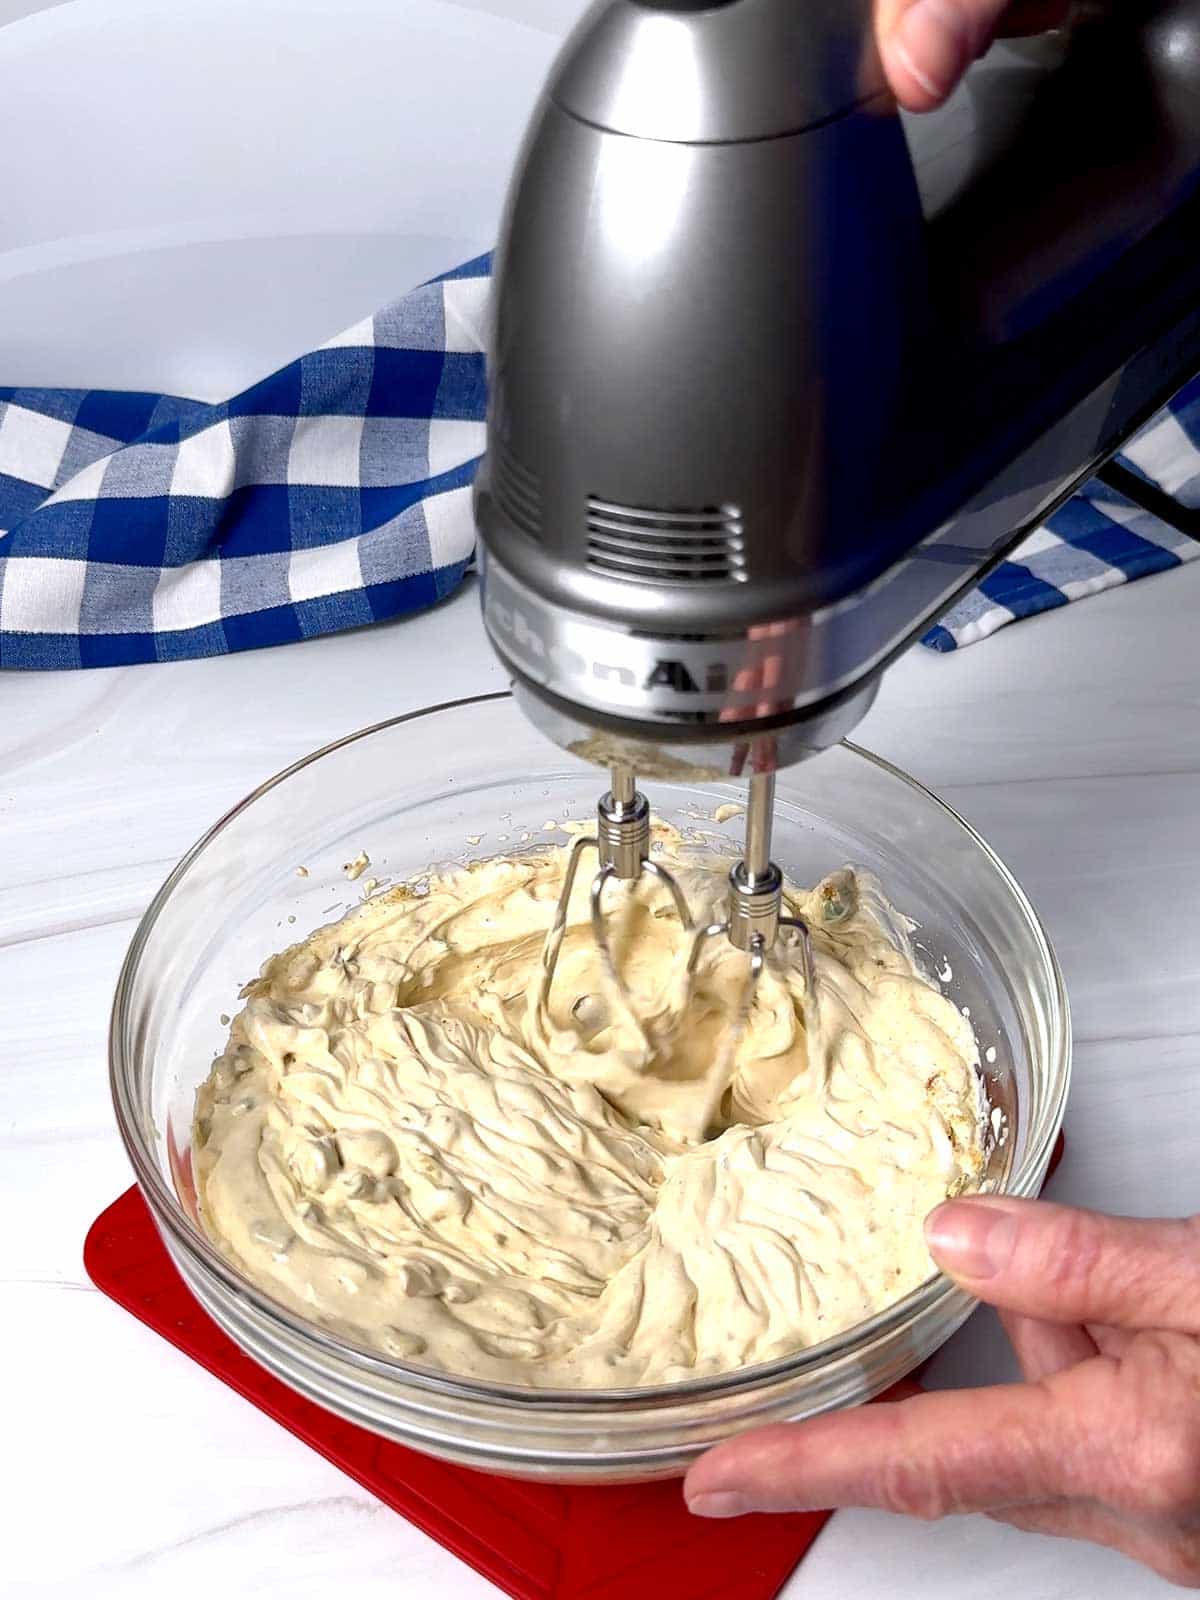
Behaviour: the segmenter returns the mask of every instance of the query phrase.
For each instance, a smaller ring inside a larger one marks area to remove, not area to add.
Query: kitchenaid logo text
[[[723,693],[728,689],[729,672],[725,663],[705,663],[702,679],[698,681],[687,664],[679,660],[656,658],[647,671],[636,672],[629,666],[586,657],[560,641],[549,641],[533,626],[522,612],[490,599],[487,610],[488,619],[509,641],[515,653],[554,667],[562,674],[589,678],[635,690],[668,689],[682,694]]]

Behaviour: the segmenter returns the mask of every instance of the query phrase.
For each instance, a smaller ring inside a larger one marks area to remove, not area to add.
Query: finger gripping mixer
[[[547,1001],[580,857],[597,852],[590,918],[610,968],[601,907],[609,881],[655,877],[685,927],[692,918],[679,886],[650,855],[649,809],[634,776],[749,776],[745,856],[731,872],[728,916],[693,933],[692,967],[706,940],[726,936],[749,957],[746,1009],[759,971],[778,938],[808,954],[805,931],[783,916],[781,875],[769,858],[774,772],[838,742],[870,708],[882,670],[1106,460],[1200,364],[1200,0],[1082,5],[1058,33],[992,49],[942,111],[914,119],[898,114],[882,83],[866,0],[598,0],[568,40],[544,89],[516,167],[496,254],[491,316],[487,450],[475,484],[486,628],[530,717],[559,744],[612,770],[593,837],[577,841],[548,949],[541,1001]]]

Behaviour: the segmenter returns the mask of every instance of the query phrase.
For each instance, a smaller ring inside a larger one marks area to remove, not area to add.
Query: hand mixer
[[[548,945],[542,1000],[547,1001],[581,855],[597,851],[590,920],[608,966],[602,899],[610,880],[658,879],[686,927],[692,919],[680,887],[650,854],[649,808],[634,775],[750,776],[744,858],[730,872],[728,916],[693,933],[692,970],[705,941],[725,936],[750,959],[743,1011],[782,924],[782,878],[770,855],[774,773],[841,740],[870,707],[883,669],[1098,469],[1137,502],[1138,480],[1106,460],[1200,365],[1200,0],[1132,0],[1080,7],[1068,28],[1034,41],[995,47],[939,113],[899,116],[882,86],[867,0],[598,0],[566,43],[538,105],[516,167],[495,260],[486,453],[476,484],[485,624],[526,712],[554,741],[612,770],[593,838],[577,841]]]

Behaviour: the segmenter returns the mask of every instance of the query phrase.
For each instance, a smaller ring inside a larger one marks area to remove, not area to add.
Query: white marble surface
[[[79,1258],[87,1224],[130,1180],[107,1100],[105,1028],[112,983],[137,916],[177,855],[233,800],[296,756],[354,727],[431,701],[498,685],[469,589],[436,611],[386,628],[236,658],[98,673],[0,676],[0,989],[7,1017],[6,1069],[0,1077],[0,1301],[6,1372],[4,1592],[69,1598],[272,1594],[468,1600],[497,1592],[89,1288]],[[490,238],[501,182],[524,107],[573,4],[562,0],[0,0],[0,382],[125,383],[217,395]],[[1200,651],[1200,563],[1010,629],[955,657],[914,652],[893,670],[860,737],[935,787],[982,829],[1019,874],[1045,918],[1068,975],[1078,1039],[1068,1158],[1054,1186],[1058,1197],[1144,1214],[1200,1208],[1195,1130],[1200,1108]],[[864,1512],[836,1516],[786,1591],[790,1600],[962,1600],[1150,1600],[1167,1588],[1114,1555],[1017,1534],[974,1517],[927,1528]],[[995,1323],[979,1315],[938,1359],[939,1382],[980,1382],[1006,1370]]]

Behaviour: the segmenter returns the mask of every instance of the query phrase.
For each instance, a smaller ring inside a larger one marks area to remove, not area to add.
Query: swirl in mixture
[[[314,1321],[395,1356],[470,1376],[551,1387],[647,1385],[707,1375],[778,1357],[848,1328],[916,1287],[933,1270],[922,1239],[923,1216],[946,1195],[977,1185],[983,1165],[977,1047],[968,1021],[917,969],[905,932],[873,886],[848,870],[788,899],[811,927],[816,993],[806,993],[799,949],[784,945],[762,979],[745,1030],[732,1051],[724,1043],[745,977],[745,958],[721,940],[709,941],[692,989],[685,989],[686,938],[670,907],[647,886],[614,897],[612,947],[635,1002],[631,1016],[605,981],[586,924],[586,885],[573,908],[547,1015],[536,1004],[542,945],[563,880],[565,847],[434,876],[426,894],[386,893],[267,962],[196,1100],[195,1155],[204,1227],[249,1278]],[[726,885],[716,864],[687,857],[676,834],[657,833],[700,921],[715,915]]]

